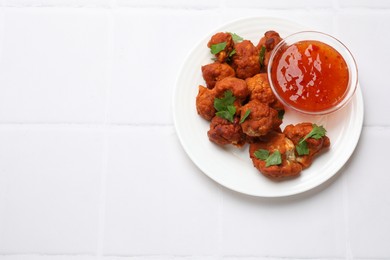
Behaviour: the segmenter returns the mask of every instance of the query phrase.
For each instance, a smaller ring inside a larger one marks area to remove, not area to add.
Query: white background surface
[[[74,259],[79,260],[102,259],[112,260],[189,259],[246,259],[390,259],[390,176],[387,167],[390,140],[389,65],[390,2],[385,0],[279,1],[222,0],[218,1],[96,0],[2,0],[0,7],[0,260]],[[191,48],[209,32],[231,20],[248,16],[271,16],[289,19],[335,36],[345,43],[354,54],[359,67],[360,81],[365,102],[365,121],[360,141],[352,157],[342,170],[330,181],[316,189],[297,196],[279,199],[266,199],[247,196],[225,189],[208,178],[190,161],[179,143],[173,124],[171,103],[174,85],[179,70]]]

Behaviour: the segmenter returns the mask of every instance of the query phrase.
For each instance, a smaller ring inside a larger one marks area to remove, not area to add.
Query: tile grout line
[[[112,9],[107,10],[108,33],[107,37],[108,39],[108,51],[107,49],[108,60],[106,68],[107,72],[106,87],[106,92],[105,109],[103,129],[103,144],[102,165],[100,191],[99,205],[98,226],[97,249],[96,251],[97,255],[97,259],[102,259],[104,254],[104,246],[105,228],[106,212],[107,190],[108,161],[109,153],[109,125],[110,108],[111,96],[112,78],[112,74],[114,51],[114,20],[113,16]]]

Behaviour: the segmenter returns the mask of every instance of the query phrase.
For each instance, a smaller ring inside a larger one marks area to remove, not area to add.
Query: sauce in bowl
[[[312,31],[303,31],[288,36],[281,41],[275,48],[271,54],[267,69],[268,77],[270,85],[276,97],[283,103],[285,107],[305,114],[314,115],[322,115],[334,112],[345,106],[352,99],[358,84],[358,73],[356,63],[351,53],[345,45],[335,38],[329,35],[320,32]]]
[[[308,40],[306,41],[301,41],[291,45],[283,47],[281,51],[276,54],[271,71],[271,76],[275,89],[284,101],[297,108],[308,111],[320,111],[328,109],[338,104],[343,98],[347,91],[349,80],[349,76],[348,65],[339,52],[330,46],[322,42]]]

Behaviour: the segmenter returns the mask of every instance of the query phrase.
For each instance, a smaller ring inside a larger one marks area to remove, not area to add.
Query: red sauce
[[[324,43],[317,41],[301,41],[286,47],[275,56],[271,71],[271,77],[276,90],[278,93],[286,102],[299,109],[314,112],[328,109],[338,104],[343,98],[347,91],[349,76],[348,67],[342,56],[332,47]]]

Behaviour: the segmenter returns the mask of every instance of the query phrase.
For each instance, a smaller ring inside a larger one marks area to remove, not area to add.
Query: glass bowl
[[[322,115],[334,112],[345,106],[351,99],[355,92],[358,82],[358,73],[357,66],[352,54],[344,44],[332,36],[324,33],[313,31],[303,31],[291,35],[285,38],[276,46],[272,52],[269,60],[267,69],[269,82],[272,89],[277,98],[285,107],[298,112],[311,115]],[[335,93],[340,90],[339,96],[335,97],[328,93]],[[322,83],[324,82],[332,83],[326,89]],[[305,59],[310,66],[302,65],[304,61],[299,59]],[[322,57],[318,54],[322,47]],[[343,75],[339,80],[336,75]],[[305,103],[311,100],[311,105]],[[292,52],[293,49],[301,52]]]

